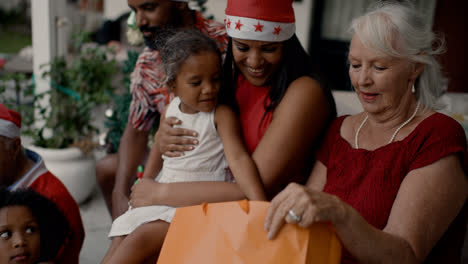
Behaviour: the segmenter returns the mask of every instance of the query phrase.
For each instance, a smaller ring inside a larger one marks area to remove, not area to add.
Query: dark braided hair
[[[53,202],[45,197],[29,188],[10,191],[4,187],[0,187],[0,209],[7,207],[18,206],[23,206],[28,208],[36,219],[39,227],[40,235],[40,256],[39,261],[49,261],[54,260],[70,231],[69,225],[65,217]]]

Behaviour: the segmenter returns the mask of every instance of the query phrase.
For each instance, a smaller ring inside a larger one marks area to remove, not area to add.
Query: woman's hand
[[[183,123],[180,120],[174,117],[169,117],[167,118],[162,118],[157,132],[155,135],[155,141],[161,153],[169,157],[175,157],[182,156],[185,151],[189,151],[194,149],[194,145],[198,145],[198,141],[196,138],[198,135],[196,131],[183,128],[177,128],[173,126]]]
[[[131,205],[133,208],[145,206],[158,205],[158,195],[162,195],[164,192],[164,183],[159,183],[151,179],[145,178],[141,178],[143,179],[139,179],[137,183],[135,183],[131,189],[130,200]]]
[[[267,212],[264,227],[268,232],[268,238],[273,239],[279,231],[285,222],[290,223],[296,223],[301,227],[306,228],[316,222],[332,222],[333,225],[340,223],[346,218],[346,210],[347,206],[338,197],[321,192],[315,191],[301,185],[295,183],[291,183],[273,199]]]

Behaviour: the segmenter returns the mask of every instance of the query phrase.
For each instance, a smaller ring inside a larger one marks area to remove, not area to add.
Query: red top
[[[237,82],[236,98],[240,112],[240,120],[245,143],[250,154],[253,153],[268,127],[272,119],[272,111],[270,111],[264,116],[266,107],[270,103],[270,99],[268,97],[269,86],[254,86],[240,73]]]
[[[364,218],[367,222],[379,229],[383,229],[386,225],[388,218],[401,183],[407,174],[412,170],[429,165],[450,154],[459,154],[465,172],[468,172],[468,166],[467,143],[463,128],[455,120],[439,113],[435,113],[421,122],[403,141],[396,141],[371,151],[363,149],[355,149],[345,140],[341,137],[340,130],[345,116],[336,119],[330,127],[325,137],[323,144],[317,154],[317,158],[327,167],[327,182],[324,188],[324,192],[336,195],[356,209]],[[441,239],[431,253],[427,261],[437,258],[433,253],[438,250],[437,256],[444,257],[442,263],[459,263],[461,258],[461,247],[463,243],[463,237],[466,230],[466,210],[466,206],[456,218],[446,233],[452,236],[461,236],[461,245],[460,238]],[[356,262],[346,251],[343,257],[343,263],[352,263]],[[449,261],[448,256],[452,257],[455,262]],[[454,228],[459,232],[452,232]]]
[[[68,221],[71,231],[67,237],[65,243],[58,254],[58,256],[54,259],[54,263],[61,264],[79,264],[79,255],[81,250],[85,235],[79,208],[76,202],[61,181],[57,179],[54,175],[49,172],[46,172],[37,178],[29,187],[54,202],[64,215]]]

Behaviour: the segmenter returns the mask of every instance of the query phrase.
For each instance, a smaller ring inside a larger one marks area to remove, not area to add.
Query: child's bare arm
[[[232,173],[240,187],[249,200],[267,200],[262,182],[257,169],[256,165],[250,156],[244,144],[238,119],[234,112],[228,107],[224,105],[221,105],[216,108],[215,117],[215,123],[224,146],[224,150],[226,158]]]
[[[151,149],[146,165],[143,175],[143,178],[146,178],[155,179],[155,178],[161,169],[162,167],[163,162],[162,157],[159,150],[155,145]]]
[[[160,171],[162,167],[163,163],[162,155],[160,151],[156,141],[152,147],[148,158],[146,164],[143,176],[143,178],[147,178],[154,179]],[[163,122],[165,118],[165,112],[161,115],[160,122]],[[155,136],[155,140],[157,140],[156,135]]]

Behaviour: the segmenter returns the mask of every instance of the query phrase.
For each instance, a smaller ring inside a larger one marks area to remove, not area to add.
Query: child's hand
[[[157,205],[157,194],[161,193],[162,184],[157,182],[152,179],[143,178],[138,180],[138,182],[132,187],[130,197],[131,204],[133,208],[145,206]]]

